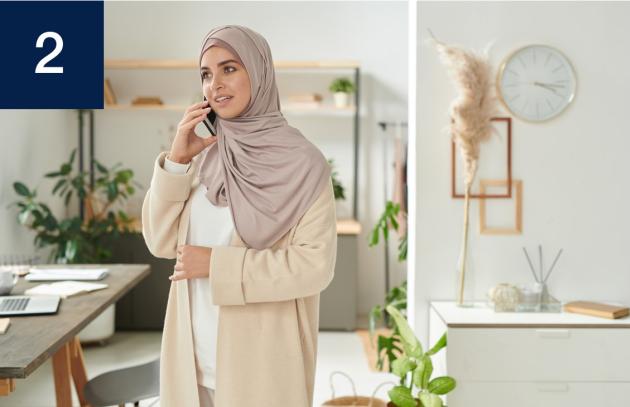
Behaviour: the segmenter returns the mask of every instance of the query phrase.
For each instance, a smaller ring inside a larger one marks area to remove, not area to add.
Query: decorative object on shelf
[[[497,193],[487,194],[479,192],[473,192],[473,187],[471,184],[471,191],[469,195],[469,199],[477,199],[490,198],[495,199],[502,198],[506,199],[512,197],[511,191],[512,175],[512,117],[494,117],[490,120],[494,123],[504,123],[504,130],[495,130],[501,135],[496,139],[506,140],[505,173],[505,177],[499,177],[507,182],[504,193]],[[465,192],[457,191],[457,175],[459,172],[457,166],[456,144],[454,140],[451,141],[451,196],[455,199],[465,199]],[[485,156],[488,157],[487,153]]]
[[[575,301],[564,304],[564,311],[566,312],[575,313],[610,319],[616,319],[625,317],[630,315],[630,308],[623,306],[618,306],[599,303],[584,301]]]
[[[108,78],[106,78],[104,82],[104,88],[105,104],[108,105],[113,105],[117,104],[117,99],[110,82]]]
[[[517,306],[521,300],[521,292],[518,287],[507,283],[501,283],[496,286],[491,288],[488,293],[488,297],[493,305],[495,312],[513,312],[516,310]]]
[[[347,78],[337,78],[330,84],[329,89],[333,94],[336,107],[343,108],[349,106],[350,96],[351,93],[354,92],[355,88],[354,84]]]
[[[136,97],[131,103],[132,106],[136,106],[141,105],[141,106],[148,105],[163,105],[163,101],[158,97]]]
[[[504,107],[517,117],[529,122],[544,122],[557,116],[565,110],[574,99],[577,85],[576,75],[572,65],[568,58],[559,50],[547,45],[534,44],[517,49],[505,58],[499,69],[496,84],[497,92]]]
[[[334,159],[329,159],[327,160],[332,170],[331,175],[333,186],[335,200],[345,200],[345,191],[343,186],[338,178],[338,172],[335,170]]]
[[[133,180],[133,172],[129,169],[117,169],[120,163],[109,169],[97,161],[93,160],[98,173],[97,178],[91,182],[88,173],[83,171],[73,172],[73,163],[76,149],[71,152],[69,160],[61,165],[59,170],[44,174],[48,178],[58,178],[52,190],[53,194],[63,198],[66,207],[74,195],[84,202],[87,214],[83,220],[78,215],[59,221],[46,204],[36,201],[37,189],[31,190],[21,182],[14,182],[13,187],[22,200],[14,203],[19,209],[18,218],[19,223],[36,232],[34,242],[36,247],[53,246],[49,260],[59,263],[96,263],[105,262],[111,255],[108,245],[122,233],[129,231],[128,227],[133,221],[124,211],[111,209],[135,193],[134,185],[143,187]]]
[[[482,53],[473,52],[460,47],[446,44],[436,39],[433,33],[429,30],[432,40],[458,91],[459,95],[450,105],[450,135],[459,147],[464,164],[464,182],[465,188],[464,221],[461,252],[459,257],[458,272],[459,270],[457,302],[460,306],[464,305],[464,296],[465,274],[467,259],[470,195],[472,183],[476,174],[479,156],[480,144],[489,139],[496,130],[492,125],[491,121],[498,111],[496,97],[493,93],[492,74],[492,67],[489,60],[489,50],[492,43],[487,46]]]
[[[394,307],[390,305],[386,310],[393,319],[400,333],[402,344],[402,350],[392,363],[393,373],[400,378],[400,383],[387,393],[395,406],[403,407],[430,406],[441,407],[443,402],[440,396],[448,393],[456,387],[456,380],[449,376],[443,376],[431,379],[433,372],[433,365],[431,357],[447,346],[447,337],[445,332],[442,336],[430,350],[423,352],[422,346],[404,316]],[[414,386],[419,389],[415,396],[413,390]]]
[[[306,108],[317,108],[321,107],[323,98],[321,94],[317,93],[303,93],[301,94],[294,94],[288,96],[287,100],[293,107]]]
[[[537,273],[530,257],[525,247],[522,248],[535,281],[534,283],[520,287],[522,295],[521,300],[516,309],[517,312],[561,312],[561,303],[557,299],[550,295],[546,284],[549,277],[553,271],[558,260],[564,249],[562,249],[558,252],[550,268],[544,274],[543,255],[543,250],[541,245],[538,246],[539,258],[539,269]]]
[[[357,395],[355,383],[349,375],[340,371],[333,371],[330,375],[329,379],[331,390],[331,399],[326,401],[322,405],[322,407],[387,407],[387,402],[375,397],[376,394],[381,387],[387,384],[395,384],[392,382],[385,382],[377,386],[373,392],[371,397],[361,396]],[[353,392],[353,396],[349,396],[335,397],[335,390],[333,382],[333,377],[336,375],[343,375],[350,381]]]
[[[488,227],[486,217],[486,198],[481,198],[479,201],[479,225],[481,234],[500,235],[507,235],[522,234],[523,227],[522,214],[522,180],[513,180],[512,183],[515,191],[513,197],[515,209],[514,220],[514,227]],[[500,187],[508,185],[508,181],[502,180],[486,180],[482,179],[480,182],[480,189],[481,195],[485,195],[486,189],[489,187]]]

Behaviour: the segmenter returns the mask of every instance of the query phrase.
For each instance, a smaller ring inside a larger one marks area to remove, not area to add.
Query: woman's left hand
[[[208,278],[210,275],[210,258],[212,249],[208,247],[198,246],[183,245],[177,247],[177,261],[174,268],[174,274],[168,277],[172,281],[194,278]]]

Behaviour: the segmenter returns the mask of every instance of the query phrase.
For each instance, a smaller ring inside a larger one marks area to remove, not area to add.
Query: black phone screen
[[[217,134],[215,126],[216,116],[216,112],[212,109],[207,115],[207,116],[203,121],[203,122],[206,127],[210,132],[212,136],[216,136]],[[204,95],[204,101],[207,101],[207,99]]]

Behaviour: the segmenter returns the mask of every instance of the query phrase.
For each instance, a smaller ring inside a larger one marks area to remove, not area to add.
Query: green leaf
[[[66,179],[61,179],[59,180],[58,180],[53,189],[52,192],[53,196],[63,185],[65,185],[67,181]]]
[[[64,163],[61,167],[61,175],[67,175],[71,172],[72,168],[70,164],[66,163]]]
[[[407,321],[398,309],[390,305],[388,305],[386,309],[388,313],[392,316],[400,332],[402,342],[406,355],[418,358],[422,357],[423,353],[422,346],[415,336]]]
[[[23,211],[18,214],[18,220],[20,224],[25,225],[27,224],[30,218],[31,212],[27,210]]]
[[[61,173],[63,172],[55,171],[54,172],[50,172],[46,174],[45,173],[45,177],[52,178],[52,177],[56,177],[64,174]]]
[[[421,374],[421,384],[420,388],[422,389],[426,389],[430,380],[431,376],[433,372],[433,365],[430,356],[429,356],[425,354],[422,359],[423,364],[424,366],[423,370]]]
[[[70,240],[66,242],[65,251],[64,255],[67,260],[71,262],[74,260],[77,253],[77,250],[78,244],[76,240]]]
[[[388,394],[392,402],[396,404],[396,406],[401,407],[416,407],[417,403],[413,396],[412,397],[411,391],[408,387],[402,386],[396,386],[390,390],[389,390]]]
[[[443,348],[447,346],[447,336],[446,332],[445,332],[435,345],[428,351],[426,353],[429,355],[433,355],[440,351]]]
[[[393,362],[392,368],[392,372],[396,375],[402,378],[406,377],[409,372],[416,368],[416,363],[408,357],[404,357],[397,359]]]
[[[422,392],[419,393],[419,397],[423,407],[442,407],[443,405],[441,398],[437,395],[422,391]]]
[[[73,192],[71,189],[66,195],[64,200],[65,206],[68,206],[68,204],[70,200],[73,193]]]
[[[117,186],[115,182],[112,182],[107,184],[107,196],[109,201],[114,201],[118,193],[118,191]]]
[[[416,367],[414,370],[413,377],[413,384],[417,387],[423,390],[422,383],[423,374],[425,367],[424,358],[417,360]]]
[[[75,156],[77,150],[76,149],[72,149],[74,150],[72,151],[70,156],[69,163],[72,164],[74,160]]]
[[[430,392],[434,394],[443,395],[448,393],[453,390],[456,386],[456,381],[452,377],[446,376],[442,376],[434,379],[428,384],[427,389]]]
[[[19,182],[14,182],[13,186],[15,191],[18,195],[26,197],[30,197],[30,192],[29,190],[23,183]]]
[[[93,161],[95,165],[100,172],[104,174],[106,174],[108,173],[108,169],[98,161],[95,158]]]

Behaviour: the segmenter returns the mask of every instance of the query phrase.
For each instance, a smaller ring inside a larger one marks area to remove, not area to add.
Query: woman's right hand
[[[210,136],[206,138],[199,137],[195,132],[195,127],[204,119],[211,109],[206,100],[205,101],[191,105],[186,111],[183,118],[178,125],[177,133],[172,144],[168,157],[172,161],[184,164],[188,163],[198,154],[208,146],[216,142],[216,136]]]

